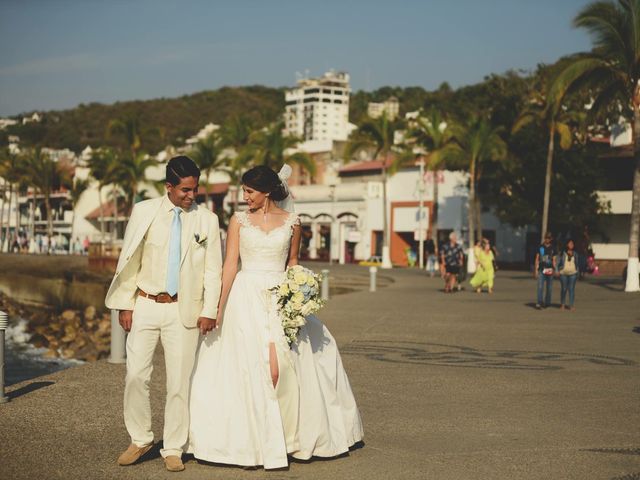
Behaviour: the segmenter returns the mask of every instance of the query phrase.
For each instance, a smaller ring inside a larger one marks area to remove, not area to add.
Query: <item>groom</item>
[[[132,443],[118,459],[119,465],[132,465],[153,446],[149,392],[149,383],[153,366],[153,355],[159,338],[162,343],[165,357],[167,394],[165,408],[162,456],[169,471],[185,470],[181,457],[188,437],[189,419],[189,383],[194,363],[199,333],[204,335],[216,327],[216,314],[221,284],[221,251],[218,218],[214,213],[195,203],[200,171],[193,161],[184,155],[171,158],[166,167],[166,196],[137,203],[131,213],[116,271],[105,300],[107,308],[119,310],[119,323],[127,333],[127,369],[124,398],[124,419]]]

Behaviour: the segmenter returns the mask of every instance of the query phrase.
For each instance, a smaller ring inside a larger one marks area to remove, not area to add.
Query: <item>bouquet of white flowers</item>
[[[306,322],[305,317],[315,313],[325,304],[320,298],[319,290],[320,276],[312,271],[299,265],[287,268],[285,280],[279,285],[270,289],[276,295],[279,314],[281,318],[283,328],[289,347],[297,339],[298,331]]]

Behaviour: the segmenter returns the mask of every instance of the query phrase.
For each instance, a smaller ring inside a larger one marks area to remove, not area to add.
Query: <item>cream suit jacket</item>
[[[182,221],[180,278],[178,294],[178,307],[180,320],[186,328],[196,327],[198,317],[216,318],[217,310],[221,287],[221,270],[222,260],[218,217],[214,213],[202,206],[194,206],[184,217]],[[106,308],[120,310],[132,310],[135,303],[137,279],[139,274],[142,255],[134,255],[137,249],[142,248],[145,236],[162,203],[162,197],[138,202],[134,207],[126,229],[123,244],[115,274],[105,299]],[[196,242],[196,234],[202,243]]]

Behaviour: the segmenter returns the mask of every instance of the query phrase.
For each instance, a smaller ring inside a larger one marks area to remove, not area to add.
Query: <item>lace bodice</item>
[[[298,217],[295,213],[290,213],[282,225],[267,232],[251,223],[246,212],[236,212],[236,218],[240,224],[239,243],[239,248],[242,270],[247,271],[284,271],[286,266],[289,251],[292,232],[292,226],[301,224]]]

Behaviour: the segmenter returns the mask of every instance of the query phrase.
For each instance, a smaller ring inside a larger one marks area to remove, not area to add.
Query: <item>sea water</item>
[[[23,319],[12,319],[5,333],[5,385],[7,386],[74,366],[84,363],[76,360],[66,360],[58,358],[49,358],[44,356],[48,349],[43,348],[36,348],[28,343],[30,335],[27,331],[27,322]]]

